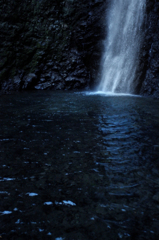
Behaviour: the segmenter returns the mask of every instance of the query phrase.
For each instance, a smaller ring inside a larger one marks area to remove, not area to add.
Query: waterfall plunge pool
[[[140,97],[95,95],[82,93],[45,91],[46,92],[16,93],[12,95],[1,96],[0,101],[1,114],[0,121],[0,194],[1,199],[0,212],[0,235],[4,239],[41,239],[66,239],[70,240],[77,239],[136,239],[158,239],[159,211],[159,101]]]
[[[99,95],[107,97],[125,97],[123,96],[127,97],[125,96],[130,97],[140,97],[142,96],[128,93],[120,93],[105,91],[107,92],[101,91],[94,91],[92,92],[83,92],[83,94],[88,95]]]

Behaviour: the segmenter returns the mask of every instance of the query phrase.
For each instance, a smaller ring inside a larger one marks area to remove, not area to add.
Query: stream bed
[[[0,239],[24,239],[89,240],[109,240],[126,239],[130,240],[151,239],[157,240],[159,235],[159,100],[130,96],[114,96],[92,95],[86,93],[70,92],[54,92],[50,91],[38,92],[33,91],[1,96],[0,101]]]

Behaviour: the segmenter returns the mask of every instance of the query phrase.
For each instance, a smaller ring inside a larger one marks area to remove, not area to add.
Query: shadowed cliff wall
[[[159,2],[155,0],[151,0],[151,1],[147,0],[147,13],[145,19],[145,37],[142,50],[141,59],[141,66],[140,71],[142,72],[141,74],[139,93],[146,96],[151,96],[159,98]]]
[[[15,0],[6,1],[0,0],[0,12],[1,16],[0,23],[0,77],[1,89],[6,90],[34,89],[82,89],[87,87],[94,82],[97,76],[97,72],[99,65],[102,48],[102,38],[104,38],[104,24],[102,24],[106,2],[103,0],[80,0],[43,0],[39,1],[31,0],[27,0],[23,1]]]

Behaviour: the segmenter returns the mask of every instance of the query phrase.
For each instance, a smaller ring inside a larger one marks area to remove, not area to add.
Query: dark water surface
[[[94,95],[88,96],[84,94],[63,92],[32,92],[30,93],[21,93],[0,97],[0,232],[0,236],[4,239],[37,239],[78,240],[95,239],[99,240],[134,239],[158,239],[159,231],[159,101],[145,98],[124,96],[117,97]]]

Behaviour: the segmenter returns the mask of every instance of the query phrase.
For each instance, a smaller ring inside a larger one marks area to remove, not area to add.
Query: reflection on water
[[[87,95],[82,93],[46,92],[35,92],[3,96],[0,100],[1,115],[0,122],[0,196],[1,200],[0,211],[0,235],[5,239],[52,239],[131,239],[158,239],[159,211],[159,108],[158,101],[149,99],[126,96],[115,96]]]

